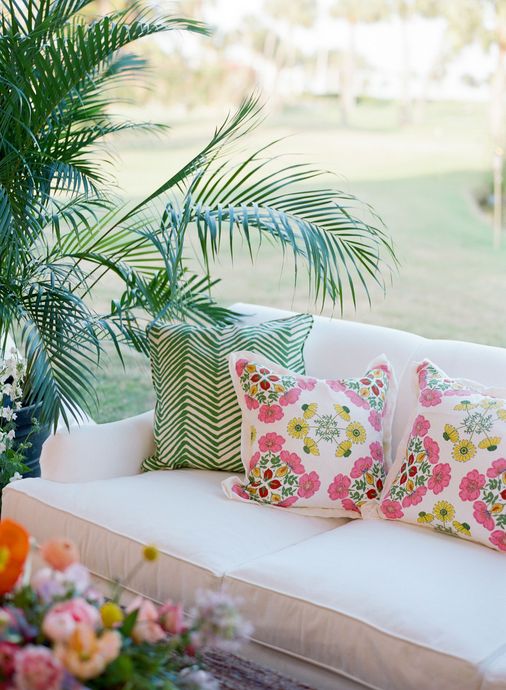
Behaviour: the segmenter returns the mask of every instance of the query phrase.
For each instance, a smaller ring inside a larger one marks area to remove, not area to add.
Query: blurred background
[[[212,38],[170,34],[142,41],[137,49],[149,63],[149,89],[134,85],[124,94],[133,102],[127,107],[132,117],[167,123],[172,128],[161,138],[136,135],[115,140],[119,193],[129,200],[141,199],[195,153],[226,113],[247,94],[259,90],[265,103],[265,121],[246,143],[252,148],[279,138],[278,151],[329,170],[327,181],[369,203],[384,222],[393,239],[401,265],[385,295],[379,288],[371,303],[346,304],[343,317],[410,330],[429,337],[464,339],[505,346],[506,240],[503,236],[504,153],[506,116],[506,0],[187,0],[176,5],[160,0],[156,3],[162,11],[205,20],[215,28]],[[223,251],[213,273],[223,280],[213,294],[223,302],[247,301],[300,310],[315,311],[302,278],[294,289],[293,272],[277,247],[261,246],[253,266],[245,248],[233,260]],[[153,401],[147,362],[129,353],[125,377],[112,364],[101,377],[101,422],[148,409]],[[97,0],[93,11],[100,14],[122,6],[122,0]],[[110,300],[106,285],[98,298]]]

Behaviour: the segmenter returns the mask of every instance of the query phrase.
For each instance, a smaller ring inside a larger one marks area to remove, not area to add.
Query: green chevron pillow
[[[313,323],[313,316],[306,314],[296,316],[254,325],[234,325],[223,327],[202,327],[186,324],[151,326],[149,333],[152,374],[156,397],[154,432],[157,451],[155,455],[143,461],[143,471],[188,467],[211,470],[242,471],[240,450],[241,436],[241,412],[228,371],[227,355],[238,350],[252,350],[298,373],[305,374],[303,348]]]

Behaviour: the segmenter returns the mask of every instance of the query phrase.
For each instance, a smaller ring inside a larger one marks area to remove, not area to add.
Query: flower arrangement
[[[0,488],[6,486],[12,478],[18,478],[28,469],[24,463],[25,454],[31,445],[28,439],[21,443],[16,443],[15,436],[17,412],[22,408],[23,392],[23,385],[26,373],[26,365],[16,348],[11,348],[8,358],[0,359]]]
[[[241,618],[232,599],[224,592],[202,592],[186,618],[180,604],[169,601],[161,606],[139,596],[124,606],[120,600],[128,579],[115,587],[109,600],[91,585],[89,570],[80,563],[77,547],[69,540],[53,539],[41,545],[39,551],[45,566],[31,574],[30,537],[21,525],[7,519],[0,522],[0,683],[1,690],[192,690],[218,690],[218,682],[202,667],[201,654],[210,649],[235,650],[250,633],[250,626]],[[146,561],[157,560],[157,547],[146,546],[135,571]]]

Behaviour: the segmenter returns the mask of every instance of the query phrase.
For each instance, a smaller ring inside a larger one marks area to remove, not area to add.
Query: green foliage
[[[131,2],[123,9],[91,21],[80,15],[92,0],[12,0],[1,17],[0,63],[0,342],[13,331],[27,358],[25,397],[28,403],[43,401],[43,420],[55,425],[61,415],[66,422],[92,406],[96,392],[93,375],[107,341],[112,342],[120,358],[123,343],[146,353],[145,320],[191,319],[203,323],[226,323],[236,316],[215,303],[209,295],[213,283],[210,264],[225,239],[231,251],[239,238],[250,245],[253,231],[292,253],[296,269],[301,259],[307,265],[315,297],[342,305],[347,293],[355,303],[357,286],[367,290],[370,282],[383,284],[382,273],[395,263],[392,246],[380,223],[372,226],[360,219],[355,198],[332,189],[303,188],[320,174],[308,167],[286,165],[265,147],[238,164],[233,157],[234,146],[262,119],[257,97],[248,98],[217,128],[208,144],[160,187],[133,208],[124,208],[108,195],[110,178],[105,171],[112,160],[103,145],[105,137],[130,128],[161,129],[150,123],[137,124],[113,117],[110,105],[117,101],[115,86],[140,74],[145,62],[125,49],[139,38],[175,29],[207,34],[207,29],[197,21],[156,15],[149,3]],[[106,311],[100,313],[93,304],[94,287],[107,275],[114,274],[122,289]],[[185,241],[190,233],[196,234],[204,266],[201,276],[190,273],[185,261]]]

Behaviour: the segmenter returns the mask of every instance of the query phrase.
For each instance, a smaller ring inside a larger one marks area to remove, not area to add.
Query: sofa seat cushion
[[[41,479],[25,479],[9,485],[3,494],[3,507],[6,515],[22,523],[39,542],[54,536],[64,536],[72,539],[78,544],[83,562],[97,575],[108,580],[125,577],[141,557],[141,545],[156,544],[160,551],[160,557],[154,564],[146,564],[130,584],[131,588],[159,601],[170,596],[191,604],[196,588],[218,587],[225,572],[239,567],[246,561],[264,556],[336,527],[347,521],[335,519],[309,518],[270,508],[231,502],[225,497],[221,488],[222,474],[218,472],[186,469],[175,472],[159,471],[133,476],[76,484],[62,484]]]
[[[254,640],[359,681],[369,687],[386,690],[478,690],[484,687],[506,687],[505,665],[500,660],[506,653],[506,592],[506,561],[504,555],[482,547],[399,523],[368,520],[352,522],[276,553],[257,558],[229,573],[225,581],[232,593],[241,596],[245,603],[245,613],[255,627]]]

